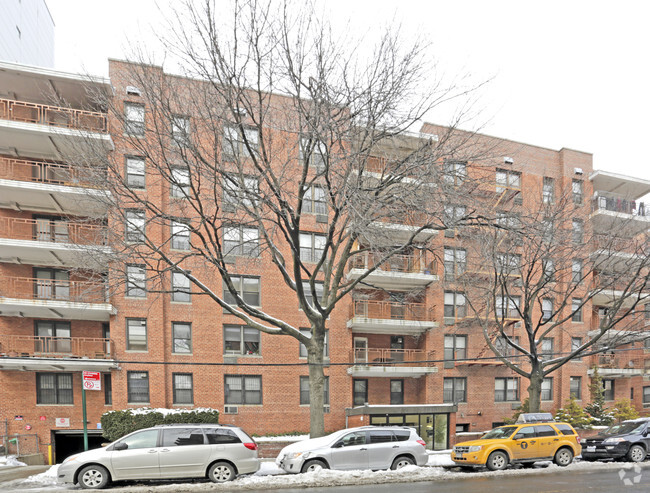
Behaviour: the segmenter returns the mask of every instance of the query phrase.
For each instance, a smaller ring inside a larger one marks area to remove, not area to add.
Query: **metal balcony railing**
[[[350,351],[350,360],[351,364],[371,364],[388,365],[400,363],[400,366],[427,366],[428,362],[433,359],[433,352],[417,349],[401,349],[379,348],[367,348],[363,349],[355,349]]]
[[[436,265],[434,260],[428,260],[420,256],[410,255],[395,255],[383,262],[381,262],[382,255],[378,254],[366,253],[366,254],[353,257],[350,264],[351,268],[356,269],[367,269],[376,267],[378,271],[389,272],[420,274],[434,274]]]
[[[106,245],[106,227],[92,224],[84,224],[60,220],[36,219],[27,219],[4,217],[0,219],[0,238],[5,238],[25,240],[32,240],[50,243],[69,243],[83,245]]]
[[[107,359],[111,357],[112,340],[107,338],[65,337],[8,335],[0,335],[0,356],[26,357],[77,358]]]
[[[73,186],[94,187],[93,177],[96,173],[98,178],[100,169],[86,170],[74,168],[64,164],[33,160],[18,159],[0,156],[0,179],[4,179],[60,185]]]
[[[591,356],[591,360],[592,365],[596,365],[600,368],[607,369],[617,369],[637,370],[650,371],[650,354],[642,356],[638,356],[638,354],[599,354]]]
[[[107,132],[107,115],[103,113],[27,102],[4,99],[0,99],[0,119],[39,124],[98,132]]]
[[[364,300],[355,300],[350,306],[350,318],[359,317],[374,319],[409,320],[414,321],[428,321],[432,320],[430,310],[426,310],[426,305],[422,303],[404,303],[384,301]]]
[[[57,279],[49,279],[17,277],[5,277],[0,285],[0,297],[33,300],[45,300],[66,301],[84,303],[108,303],[108,297],[106,284],[102,282],[84,281],[76,281]]]
[[[639,216],[650,216],[650,211],[646,210],[646,205],[642,202],[633,200],[629,200],[618,195],[599,191],[596,194],[592,200],[592,211],[604,210]]]

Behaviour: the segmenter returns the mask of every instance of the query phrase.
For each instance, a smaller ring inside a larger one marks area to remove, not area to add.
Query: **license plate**
[[[589,452],[594,452],[596,451],[596,447],[594,446],[588,446],[587,448],[586,446],[586,451]]]
[[[464,454],[459,453],[455,453],[454,457],[458,459],[462,459],[463,455]]]

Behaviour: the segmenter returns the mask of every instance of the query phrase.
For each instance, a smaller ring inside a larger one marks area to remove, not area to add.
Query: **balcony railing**
[[[638,353],[634,355],[626,354],[601,354],[592,356],[592,365],[596,365],[600,368],[605,369],[616,369],[637,370],[650,371],[650,354],[643,356],[638,356]]]
[[[17,159],[0,156],[0,179],[5,179],[21,181],[28,181],[42,183],[59,185],[93,187],[94,185],[92,179],[94,173],[98,173],[99,169],[88,170],[73,168],[68,165],[43,161]]]
[[[0,99],[0,119],[4,119],[22,122],[33,123],[98,132],[107,132],[107,117],[104,113],[40,104],[4,99]]]
[[[0,356],[27,357],[70,358],[77,358],[106,359],[111,357],[111,351],[112,343],[111,339],[105,338],[54,337],[43,336],[0,335]]]
[[[355,349],[350,352],[350,360],[352,364],[370,364],[389,365],[399,363],[399,366],[427,366],[429,361],[433,358],[433,352],[416,349],[401,349],[379,348],[368,348],[364,349]]]
[[[106,303],[108,300],[106,284],[102,282],[61,280],[57,279],[42,279],[18,277],[5,277],[0,285],[0,297],[33,300],[44,300],[65,301],[85,303]]]
[[[604,210],[639,216],[650,216],[650,211],[646,211],[646,205],[642,202],[633,200],[629,200],[611,193],[597,192],[597,194],[592,201],[592,207],[593,211]]]
[[[5,217],[0,219],[0,238],[7,238],[25,240],[32,240],[51,243],[71,243],[81,245],[104,245],[106,241],[106,227],[92,224],[84,224],[60,220],[34,219],[26,219]]]
[[[355,300],[350,306],[350,318],[360,317],[375,319],[409,320],[414,321],[427,321],[431,320],[430,313],[426,308],[425,304],[421,303],[404,303],[384,301],[364,300]]]
[[[390,272],[405,273],[432,274],[435,272],[435,261],[429,261],[419,256],[411,255],[395,255],[383,262],[381,262],[382,255],[378,254],[366,253],[368,254],[352,257],[350,266],[354,269],[368,269],[376,267],[379,271]]]

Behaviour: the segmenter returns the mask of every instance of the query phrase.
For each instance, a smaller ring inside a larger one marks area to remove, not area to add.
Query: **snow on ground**
[[[26,464],[20,461],[18,461],[14,455],[9,455],[11,456],[4,456],[0,457],[0,467],[7,467],[26,466]]]
[[[287,474],[277,468],[273,462],[264,461],[259,472],[253,475],[239,478],[233,482],[222,484],[216,484],[206,481],[180,482],[131,483],[112,488],[111,492],[139,493],[164,492],[233,491],[262,490],[272,490],[286,488],[298,488],[359,485],[429,481],[443,481],[473,477],[524,476],[531,474],[555,474],[560,471],[581,470],[613,470],[630,469],[631,464],[577,462],[564,469],[551,464],[530,469],[516,468],[493,472],[482,469],[472,472],[461,472],[457,469],[449,469],[441,467],[425,467],[409,466],[397,471],[341,471],[325,470],[304,474]],[[45,473],[31,477],[24,481],[29,483],[28,489],[36,492],[34,488],[39,482],[44,489],[37,491],[62,490],[62,486],[54,486],[57,466],[54,466]],[[445,454],[433,454],[433,461],[441,461]]]
[[[307,434],[303,435],[293,435],[275,436],[271,436],[253,437],[257,443],[264,442],[282,441],[283,442],[296,442],[308,439],[311,437]]]

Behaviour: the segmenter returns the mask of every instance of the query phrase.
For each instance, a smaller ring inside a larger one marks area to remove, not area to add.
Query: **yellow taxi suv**
[[[531,415],[522,414],[516,424],[498,427],[488,432],[479,439],[460,443],[454,446],[451,457],[456,464],[463,467],[486,467],[490,470],[502,470],[510,464],[522,464],[526,466],[532,466],[536,461],[549,460],[560,466],[568,466],[576,455],[581,454],[580,438],[570,424],[552,422],[552,415],[544,413],[535,413]]]

